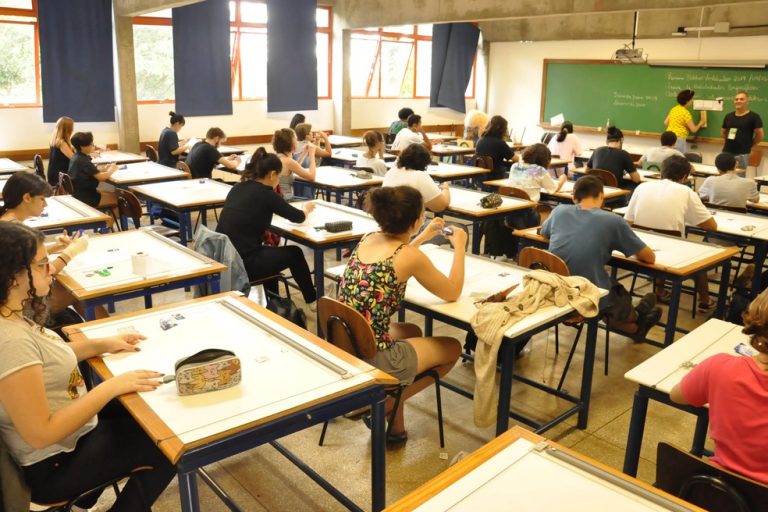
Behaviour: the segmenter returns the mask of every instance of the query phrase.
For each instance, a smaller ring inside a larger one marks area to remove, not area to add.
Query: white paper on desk
[[[550,124],[554,126],[558,126],[562,124],[565,120],[564,114],[560,113],[550,119]]]
[[[719,97],[712,100],[694,100],[693,109],[699,111],[723,111],[723,97]]]
[[[187,144],[190,148],[199,142],[200,142],[200,139],[193,137],[189,139],[188,138]]]

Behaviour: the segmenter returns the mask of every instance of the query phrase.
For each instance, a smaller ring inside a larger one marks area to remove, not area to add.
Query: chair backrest
[[[487,155],[475,155],[469,160],[475,165],[473,166],[479,167],[485,169],[494,170],[494,162],[492,157]]]
[[[187,174],[187,179],[191,179],[191,171],[190,167],[184,162],[180,161],[176,163],[176,169],[180,170],[185,173]]]
[[[474,148],[475,144],[473,140],[469,139],[457,139],[456,144],[457,146],[465,148]]]
[[[44,163],[42,158],[40,154],[35,154],[33,160],[33,165],[36,176],[37,175],[45,180],[46,179]]]
[[[768,486],[719,467],[674,446],[661,442],[657,448],[657,469],[655,486],[684,500],[713,512],[755,512],[765,510],[768,499]]]
[[[708,208],[718,209],[722,210],[735,212],[740,213],[747,213],[746,205],[743,207],[738,207],[722,205],[713,204],[705,201],[704,205]]]
[[[396,137],[396,134],[390,133],[386,133],[384,134],[385,144],[387,145],[391,145],[394,141]]]
[[[145,149],[145,153],[147,157],[150,161],[155,162],[157,162],[159,158],[158,154],[156,150],[153,146],[149,145],[147,145]]]
[[[600,169],[588,169],[585,174],[594,176],[602,181],[604,186],[614,187],[614,188],[618,187],[618,182],[615,175],[611,172],[606,170]]]
[[[127,190],[116,188],[115,193],[117,197],[117,201],[121,223],[121,229],[125,230],[128,229],[127,219],[131,219],[133,221],[134,227],[138,229],[141,224],[142,208],[139,199],[131,192]]]
[[[541,143],[548,145],[549,143],[555,135],[555,133],[551,132],[546,132],[542,135],[541,139]]]
[[[642,165],[642,169],[645,170],[650,170],[656,172],[661,172],[661,162],[658,162],[644,161]]]
[[[701,153],[695,152],[685,152],[684,154],[685,158],[694,163],[703,163],[703,158]]]
[[[67,173],[59,172],[59,182],[56,190],[54,195],[70,195],[74,193],[74,188],[70,177]]]
[[[531,199],[529,194],[525,190],[515,187],[508,187],[499,187],[498,192],[500,195],[518,198],[530,201]]]
[[[637,229],[668,235],[678,237],[682,237],[682,232],[675,230],[668,230],[648,227],[636,224],[633,224],[632,227]]]
[[[753,167],[758,167],[761,163],[763,156],[763,152],[758,149],[753,149],[750,153],[748,162],[748,166]]]
[[[319,297],[317,306],[319,323],[324,332],[326,340],[344,351],[364,360],[372,359],[376,353],[375,335],[369,323],[362,314],[353,308],[329,297]]]
[[[518,262],[521,267],[541,269],[566,277],[570,276],[570,272],[565,262],[560,258],[549,251],[533,247],[525,247],[520,252],[518,256]]]

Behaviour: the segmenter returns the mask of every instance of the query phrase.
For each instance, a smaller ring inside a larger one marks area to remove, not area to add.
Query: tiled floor
[[[445,423],[446,447],[441,451],[438,440],[434,393],[429,389],[406,402],[406,418],[409,440],[403,446],[387,451],[387,503],[392,503],[447,468],[450,461],[462,452],[470,452],[493,438],[494,428],[475,428],[472,417],[472,402],[447,390],[442,392]],[[637,388],[623,378],[624,373],[658,351],[654,346],[635,343],[617,334],[610,336],[610,368],[607,376],[602,375],[605,356],[604,333],[599,331],[588,429],[580,430],[575,427],[575,417],[550,430],[545,436],[619,470],[622,466],[633,396]],[[341,506],[270,446],[263,446],[206,468],[217,481],[245,511],[270,511],[343,510]],[[282,438],[281,442],[313,467],[363,508],[370,509],[370,452],[368,431],[361,421],[340,418],[331,423],[324,447],[317,446],[320,426]],[[691,445],[694,417],[651,401],[639,469],[639,478],[652,483],[655,473],[655,446],[661,440],[684,446]],[[574,329],[560,327],[560,354],[555,353],[554,330],[538,335],[515,366],[518,371],[530,378],[551,384],[558,383],[573,337]],[[568,407],[566,402],[517,384],[513,386],[512,408],[537,418],[549,418]],[[564,389],[578,395],[583,357],[583,340],[577,349]],[[472,389],[474,378],[471,364],[458,363],[446,380]],[[160,512],[179,510],[178,488],[174,480],[153,509]],[[221,511],[228,510],[202,482],[199,487],[203,511]],[[690,329],[704,321],[700,313],[694,321],[690,317],[691,297],[683,295],[679,324]],[[155,296],[155,304],[166,304],[192,298],[180,289]],[[452,327],[435,323],[435,334],[453,336],[463,341],[465,334]],[[116,304],[118,313],[143,309],[143,301],[137,299]],[[111,493],[107,492],[94,511],[108,510]],[[662,340],[662,329],[657,327],[650,332],[653,339]],[[332,251],[326,254],[327,265],[337,264]],[[407,320],[420,324],[420,318],[409,313]],[[235,182],[235,177],[221,172],[222,178]],[[296,304],[303,304],[299,293],[294,292]],[[314,318],[310,318],[309,330],[315,332]]]

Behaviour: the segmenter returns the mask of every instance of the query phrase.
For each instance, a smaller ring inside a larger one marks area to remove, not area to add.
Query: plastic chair
[[[369,322],[358,311],[347,305],[328,297],[320,297],[317,304],[318,310],[319,326],[323,327],[326,340],[346,352],[362,360],[369,360],[373,358],[377,350],[374,334]],[[415,381],[427,378],[433,379],[435,386],[440,447],[444,447],[444,434],[439,374],[433,369],[429,369],[416,376]],[[402,394],[406,386],[399,385],[386,388],[386,394],[394,399],[394,405],[390,413],[389,425],[385,434],[390,435],[393,421],[399,407]],[[318,445],[323,445],[328,425],[325,421]]]
[[[145,149],[145,153],[148,159],[153,162],[157,162],[159,158],[158,154],[156,150],[153,146],[149,145],[147,145]]]
[[[615,176],[612,172],[606,170],[600,169],[589,169],[584,173],[587,175],[591,175],[596,177],[602,181],[604,186],[618,188],[618,182]]]
[[[120,219],[120,226],[121,230],[125,230],[129,229],[128,220],[132,221],[133,227],[137,229],[141,227],[141,219],[143,212],[141,204],[138,198],[131,192],[127,190],[115,188]],[[179,234],[179,230],[160,225],[149,224],[147,228],[160,235],[166,237],[177,237]]]
[[[33,160],[33,165],[35,173],[44,180],[46,180],[45,169],[42,157],[38,154],[35,154]]]
[[[657,447],[656,481],[654,486],[711,512],[754,512],[763,511],[768,501],[768,486],[710,463],[677,447],[661,442]]]

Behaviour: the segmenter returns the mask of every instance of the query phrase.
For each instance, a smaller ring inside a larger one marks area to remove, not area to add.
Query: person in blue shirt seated
[[[601,288],[609,290],[609,294],[600,301],[601,315],[608,317],[612,329],[624,333],[637,342],[643,341],[651,327],[657,323],[661,315],[661,309],[656,306],[656,296],[652,293],[646,294],[634,308],[631,296],[620,283],[610,278],[604,266],[610,260],[612,251],[617,250],[628,256],[635,255],[639,261],[650,264],[655,263],[655,254],[633,231],[621,217],[601,209],[604,199],[602,182],[594,176],[585,176],[576,181],[573,194],[575,205],[561,205],[556,207],[542,226],[541,234],[549,240],[549,250],[565,261],[572,275],[585,277]]]

